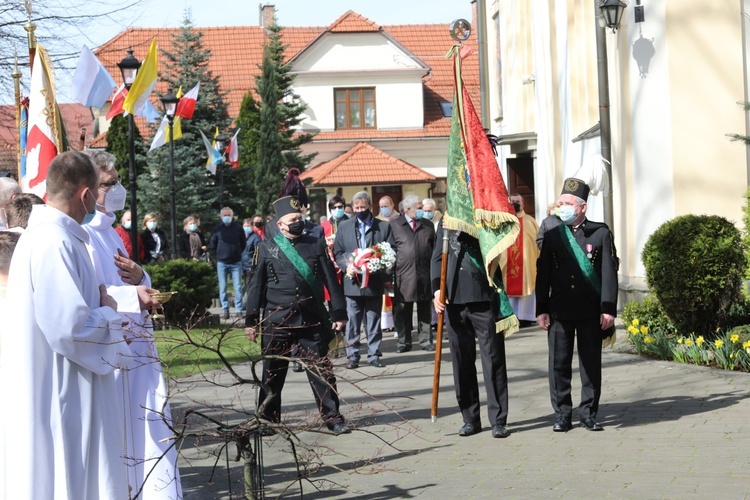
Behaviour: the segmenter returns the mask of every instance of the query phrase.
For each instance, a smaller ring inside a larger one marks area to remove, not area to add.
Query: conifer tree
[[[116,157],[116,167],[122,183],[125,188],[129,190],[129,152],[128,129],[128,118],[120,114],[113,118],[107,131],[107,142],[106,151],[112,154]],[[135,150],[135,164],[136,178],[146,171],[146,155],[147,149],[140,132],[137,126],[134,126],[133,134]]]
[[[254,184],[255,178],[255,168],[257,164],[257,152],[260,114],[259,116],[259,108],[251,90],[243,98],[235,125],[240,129],[238,136],[239,154],[239,169],[225,169],[225,198],[235,200],[242,211],[248,218],[256,212],[257,203]]]

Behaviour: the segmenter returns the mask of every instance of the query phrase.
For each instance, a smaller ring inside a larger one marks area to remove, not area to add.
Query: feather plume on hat
[[[601,154],[595,153],[589,157],[579,169],[575,173],[572,177],[582,180],[590,188],[590,195],[596,195],[600,193],[609,193],[609,179],[606,170],[605,164],[609,163]]]
[[[281,190],[279,194],[279,198],[287,196],[293,196],[298,198],[302,206],[308,207],[308,198],[305,186],[304,185],[300,178],[300,171],[296,168],[291,168],[288,172]]]

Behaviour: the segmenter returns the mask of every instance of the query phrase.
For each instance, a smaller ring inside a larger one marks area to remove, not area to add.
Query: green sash
[[[313,272],[305,260],[299,254],[296,249],[282,233],[278,232],[273,240],[284,254],[289,260],[307,285],[311,289],[314,301],[315,311],[321,321],[321,324],[331,339],[334,335],[329,314],[323,304],[324,300],[321,288],[321,284],[316,278]]]
[[[584,276],[587,281],[596,293],[597,297],[601,297],[601,279],[591,262],[575,239],[568,225],[564,224],[560,224],[558,228],[561,234],[563,245],[573,259],[578,265]],[[610,329],[604,331],[603,348],[613,345],[616,339],[614,324]]]
[[[503,333],[505,339],[519,330],[520,325],[504,289],[502,279],[498,279],[496,274],[493,278],[494,287],[498,295],[498,303],[500,320],[496,322],[496,333]],[[477,269],[483,271],[485,267],[481,264],[481,260],[474,254],[476,250],[466,244],[467,254]]]

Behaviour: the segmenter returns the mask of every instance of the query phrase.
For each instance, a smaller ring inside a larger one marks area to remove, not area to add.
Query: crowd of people
[[[198,214],[187,215],[177,241],[169,242],[155,213],[146,214],[138,238],[139,255],[133,259],[131,213],[124,212],[115,228],[115,213],[124,210],[126,195],[109,152],[62,152],[49,166],[46,201],[23,193],[14,180],[0,177],[0,311],[4,319],[0,340],[0,397],[14,403],[12,426],[7,412],[0,417],[0,491],[7,498],[127,498],[137,491],[144,498],[181,498],[180,479],[165,380],[159,364],[149,312],[156,304],[149,274],[139,265],[167,259],[173,243],[180,259],[215,261],[223,319],[230,319],[229,278],[234,288],[233,306],[250,342],[260,337],[264,360],[257,415],[261,434],[277,433],[282,418],[281,395],[290,362],[295,371],[306,371],[324,425],[336,436],[352,431],[341,412],[330,347],[343,338],[346,369],[383,368],[383,312],[390,307],[398,340],[393,354],[403,354],[415,348],[430,352],[436,350],[433,329],[442,314],[452,361],[455,394],[464,425],[457,432],[462,438],[482,432],[477,362],[479,350],[492,438],[508,438],[508,383],[504,334],[498,328],[504,293],[523,326],[535,323],[547,332],[549,348],[549,390],[555,417],[553,431],[566,432],[572,428],[571,361],[577,339],[582,389],[578,425],[594,432],[603,428],[596,418],[602,386],[601,347],[613,331],[617,300],[617,257],[609,227],[586,219],[589,186],[581,179],[566,179],[553,211],[540,226],[524,210],[524,197],[516,193],[509,196],[522,230],[503,257],[492,284],[488,281],[478,240],[463,231],[446,231],[436,200],[407,195],[397,206],[389,196],[379,198],[377,215],[368,191],[354,193],[349,203],[339,194],[328,199],[329,216],[318,226],[306,215],[309,201],[297,169],[290,169],[268,220],[258,214],[239,222],[230,206],[220,209],[218,225],[204,235]],[[389,247],[395,256],[392,266],[368,270],[357,258],[376,247]],[[441,242],[446,233],[448,253],[444,254]],[[442,277],[446,284],[444,298],[440,293]],[[35,482],[34,476],[54,478]]]

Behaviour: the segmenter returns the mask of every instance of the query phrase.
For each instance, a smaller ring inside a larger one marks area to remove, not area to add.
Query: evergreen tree
[[[302,172],[317,154],[301,155],[301,146],[312,141],[314,134],[300,133],[296,130],[306,106],[292,98],[292,85],[296,76],[291,73],[292,65],[285,60],[284,52],[287,46],[282,43],[282,27],[275,24],[269,28],[269,35],[264,50],[261,73],[256,79],[257,92],[261,99],[260,110],[260,125],[258,131],[257,163],[255,170],[255,190],[258,210],[264,213],[269,213],[283,183],[284,174],[289,168],[296,167]]]
[[[248,217],[257,212],[256,208],[257,204],[254,184],[257,159],[258,136],[260,121],[259,108],[251,90],[243,98],[235,125],[240,129],[238,136],[239,154],[239,161],[240,169],[228,169],[224,170],[225,178],[225,199],[237,200],[242,211]]]
[[[176,94],[180,85],[185,93],[200,81],[201,85],[193,119],[181,120],[182,138],[174,141],[174,174],[176,189],[175,214],[177,235],[182,231],[182,220],[191,213],[198,213],[208,230],[218,221],[218,184],[215,177],[206,168],[207,154],[198,130],[203,130],[208,137],[213,137],[215,129],[224,130],[230,125],[224,95],[221,91],[218,79],[207,69],[211,53],[202,43],[202,32],[193,28],[188,9],[179,33],[172,36],[172,51],[163,50],[165,65],[161,78],[168,83]],[[148,153],[148,171],[139,178],[139,185],[142,189],[143,196],[141,204],[145,213],[151,211],[159,214],[161,226],[165,228],[169,227],[170,202],[169,189],[169,143]],[[233,206],[230,200],[225,196],[225,205]]]
[[[107,142],[106,151],[112,154],[116,157],[116,168],[121,179],[122,184],[129,190],[129,153],[128,130],[128,118],[120,114],[113,118],[107,131]],[[137,126],[134,126],[135,164],[136,178],[146,171],[146,154],[147,150],[143,139]]]

